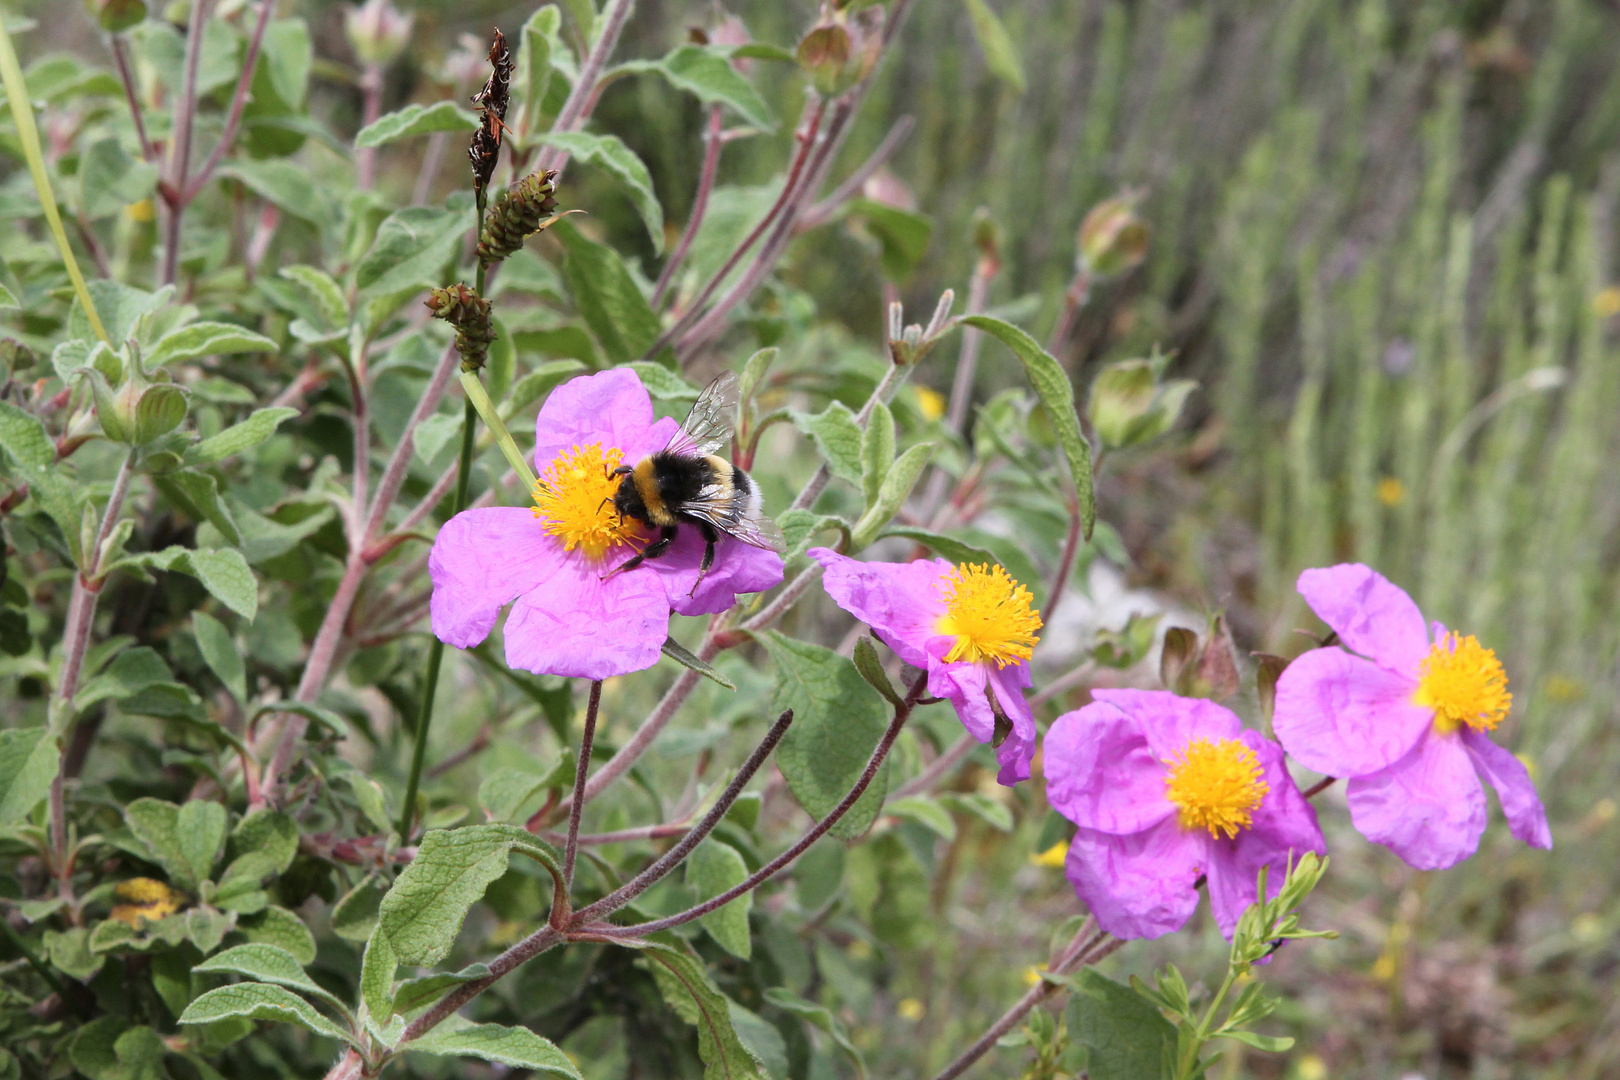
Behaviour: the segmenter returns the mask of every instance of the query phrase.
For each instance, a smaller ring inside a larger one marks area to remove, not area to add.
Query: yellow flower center
[[[1031,608],[1032,593],[1010,577],[1000,565],[964,564],[955,567],[938,586],[947,610],[935,625],[939,634],[955,636],[956,641],[944,658],[947,663],[993,660],[999,668],[1031,657],[1043,621]]]
[[[604,452],[599,442],[575,447],[559,454],[541,471],[533,489],[533,515],[542,521],[547,532],[561,539],[567,552],[580,548],[593,560],[600,560],[609,549],[629,542],[639,536],[634,522],[621,519],[614,507],[613,498],[622,479],[611,474],[620,463],[623,453],[615,448]]]
[[[1178,807],[1179,823],[1185,829],[1206,828],[1212,836],[1231,838],[1252,824],[1252,812],[1269,790],[1268,784],[1261,779],[1262,768],[1254,751],[1237,739],[1209,739],[1198,737],[1165,763],[1170,766],[1166,782],[1166,798]]]
[[[1480,645],[1476,638],[1452,632],[1434,643],[1419,667],[1420,680],[1413,700],[1419,705],[1435,709],[1435,728],[1442,733],[1451,733],[1464,724],[1475,730],[1493,730],[1509,712],[1512,700],[1503,667],[1493,651]]]

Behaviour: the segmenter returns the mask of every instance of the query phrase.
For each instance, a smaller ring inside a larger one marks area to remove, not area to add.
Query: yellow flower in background
[[[137,877],[118,883],[114,893],[125,902],[114,906],[109,917],[138,928],[141,922],[155,922],[177,911],[182,905],[183,895],[162,882],[151,878]]]
[[[902,1019],[912,1022],[920,1021],[926,1015],[926,1007],[920,1000],[914,997],[907,997],[897,1003],[896,1012]]]
[[[1325,1080],[1328,1074],[1327,1069],[1321,1058],[1313,1054],[1306,1054],[1300,1057],[1296,1065],[1295,1073],[1299,1080]]]
[[[1048,968],[1043,964],[1038,966],[1034,965],[1026,967],[1023,973],[1024,982],[1031,988],[1042,981],[1042,973]]]
[[[1033,864],[1045,867],[1060,868],[1064,866],[1069,845],[1067,841],[1060,841],[1046,850],[1030,856],[1030,860]]]
[[[947,399],[941,394],[931,388],[915,383],[913,387],[917,400],[917,406],[924,418],[930,422],[939,420],[945,415],[947,408]]]
[[[155,217],[155,209],[153,201],[149,198],[125,206],[125,214],[131,221],[143,223],[152,221]]]
[[[1556,703],[1566,704],[1578,701],[1584,696],[1585,687],[1579,680],[1566,675],[1556,674],[1546,679],[1545,688],[1547,696]]]
[[[1620,286],[1608,286],[1595,294],[1592,300],[1592,311],[1600,318],[1607,319],[1620,313]]]
[[[1392,476],[1386,476],[1379,480],[1376,491],[1379,501],[1386,506],[1393,507],[1404,501],[1406,493],[1404,485],[1399,479]]]

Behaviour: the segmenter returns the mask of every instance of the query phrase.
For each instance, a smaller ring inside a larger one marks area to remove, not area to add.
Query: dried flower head
[[[549,226],[552,222],[547,219],[557,205],[554,195],[556,170],[533,173],[500,193],[486,214],[477,249],[478,258],[485,263],[499,262],[521,247],[527,237]]]
[[[504,130],[504,121],[509,101],[513,63],[503,35],[497,27],[487,58],[492,70],[483,87],[470,98],[482,111],[482,124],[472,137],[469,154],[473,169],[475,190],[481,194],[487,187],[498,161]]]
[[[461,357],[461,366],[464,371],[481,370],[487,358],[488,348],[495,338],[490,312],[490,303],[463,282],[446,287],[431,290],[425,304],[435,317],[449,322],[456,329],[456,347]]]

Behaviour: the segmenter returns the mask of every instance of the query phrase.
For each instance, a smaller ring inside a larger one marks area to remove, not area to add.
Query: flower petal
[[[1472,760],[1458,737],[1434,733],[1431,729],[1406,756],[1382,771],[1352,779],[1347,786],[1347,798],[1353,824],[1368,839],[1388,847],[1413,867],[1425,870],[1444,869],[1474,854],[1486,823],[1486,799]]]
[[[944,559],[920,560],[904,563],[866,562],[845,557],[825,548],[812,548],[806,553],[825,568],[823,587],[839,606],[871,626],[902,659],[918,669],[927,667],[927,643],[938,634],[935,627],[944,610],[944,602],[937,589],[941,580],[953,567]]]
[[[1421,612],[1409,595],[1372,569],[1362,564],[1342,564],[1327,568],[1308,569],[1299,576],[1297,588],[1314,612],[1334,631],[1349,649],[1391,670],[1413,676],[1431,646]]]
[[[681,615],[703,615],[724,611],[735,605],[737,594],[760,592],[780,584],[783,578],[783,561],[776,552],[751,546],[729,536],[722,536],[717,544],[713,565],[699,584],[697,579],[705,543],[695,528],[682,528],[669,551],[644,565],[652,568],[661,578],[672,608]]]
[[[430,603],[431,626],[438,639],[459,648],[471,648],[486,639],[504,605],[540,585],[557,572],[563,557],[560,544],[546,532],[528,508],[492,507],[467,510],[453,517],[440,530],[430,552],[428,567],[433,587]]]
[[[1413,704],[1412,697],[1417,685],[1412,679],[1336,647],[1310,650],[1290,663],[1277,682],[1273,722],[1275,733],[1289,754],[1307,768],[1330,776],[1349,777],[1376,772],[1403,758],[1432,725],[1434,710]]]
[[[1463,743],[1476,769],[1496,790],[1511,831],[1515,837],[1534,847],[1550,850],[1553,844],[1544,806],[1524,764],[1511,752],[1493,742],[1486,733],[1465,729],[1461,734]]]
[[[1232,838],[1212,838],[1206,874],[1212,910],[1223,936],[1230,940],[1239,917],[1257,899],[1257,875],[1262,866],[1268,867],[1267,887],[1268,899],[1277,895],[1286,876],[1288,865],[1308,850],[1322,856],[1327,850],[1314,808],[1303,796],[1288,771],[1282,746],[1248,729],[1238,737],[1258,756],[1268,791],[1253,814],[1251,826]]]
[[[1048,730],[1044,745],[1043,769],[1047,780],[1046,798],[1057,811],[1083,828],[1116,835],[1133,834],[1149,828],[1174,815],[1175,807],[1165,797],[1165,765],[1152,750],[1136,721],[1110,703],[1095,701],[1080,709],[1060,715]]]
[[[522,596],[514,606],[505,626],[506,661],[513,668],[568,677],[602,679],[649,668],[657,662],[668,631],[668,599],[658,578],[653,574],[623,573],[601,581],[601,566],[574,553],[563,560],[558,572],[544,586]]]
[[[635,372],[627,368],[614,368],[569,380],[550,392],[537,417],[534,460],[541,465],[572,446],[599,443],[605,448],[620,448],[628,464],[668,443],[667,433],[657,447],[649,445],[654,419],[651,399]]]
[[[1172,817],[1150,829],[1124,836],[1080,828],[1071,841],[1066,861],[1066,873],[1078,896],[1087,904],[1102,930],[1124,939],[1155,938],[1181,929],[1195,909],[1199,897],[1193,885],[1202,870],[1207,848],[1197,835],[1183,831]]]
[[[928,692],[933,697],[946,699],[950,701],[968,732],[980,743],[989,743],[994,738],[995,716],[986,696],[985,686],[987,678],[985,670],[978,664],[964,662],[945,664],[931,656],[927,662]]]
[[[999,763],[998,782],[1009,787],[1029,778],[1037,741],[1037,727],[1031,710],[1024,696],[1024,690],[1032,683],[1027,664],[1019,663],[998,669],[991,665],[986,670],[987,679],[1004,713],[1012,722],[1012,731],[995,751]]]
[[[1101,689],[1093,691],[1094,700],[1108,703],[1131,717],[1139,727],[1153,753],[1163,762],[1182,751],[1194,737],[1209,739],[1234,738],[1243,730],[1241,720],[1229,710],[1207,699],[1187,698],[1165,691]]]

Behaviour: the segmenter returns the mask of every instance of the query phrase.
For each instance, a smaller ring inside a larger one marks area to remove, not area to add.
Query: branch
[[[618,0],[607,15],[601,32],[582,65],[569,95],[552,127],[553,132],[573,132],[584,124],[597,98],[597,81],[617,43],[634,5],[634,0]],[[566,163],[568,155],[559,149],[550,146],[543,148],[537,159],[536,170],[561,169]]]
[[[109,46],[131,115],[134,127],[141,147],[144,160],[155,163],[158,156],[156,148],[148,137],[133,75],[129,63],[127,43],[122,34],[111,35]]]
[[[234,140],[255,72],[266,28],[275,5],[274,0],[261,0],[259,16],[249,43],[243,66],[220,138],[193,181],[184,187],[181,201],[186,204],[193,200],[211,178],[213,172]]]
[[[666,261],[657,281],[650,302],[654,311],[658,310],[676,271],[688,252],[705,215],[710,194],[715,181],[722,142],[721,136],[722,106],[716,105],[710,108],[707,129],[704,136],[705,152],[699,183],[691,212],[678,244]]]
[[[435,412],[453,375],[459,366],[459,355],[452,343],[446,346],[441,359],[398,441],[378,483],[363,534],[364,541],[368,543],[376,538],[406,476],[414,450],[414,433],[420,423]]]
[[[827,222],[840,206],[862,188],[867,181],[885,164],[911,132],[915,125],[913,117],[906,115],[898,119],[869,158],[825,198],[813,204],[800,215],[795,231],[801,233]]]
[[[579,827],[584,803],[583,795],[590,763],[601,697],[602,681],[598,679],[591,682],[580,747],[577,758],[576,774],[570,811],[563,866],[563,887],[566,894],[573,881],[578,848]]]
[[[165,284],[173,284],[177,278],[181,223],[186,202],[184,195],[186,189],[197,100],[196,87],[205,25],[212,6],[211,0],[193,0],[188,27],[182,90],[176,101],[173,115],[168,176],[169,193],[166,199],[165,246],[161,280]]]

